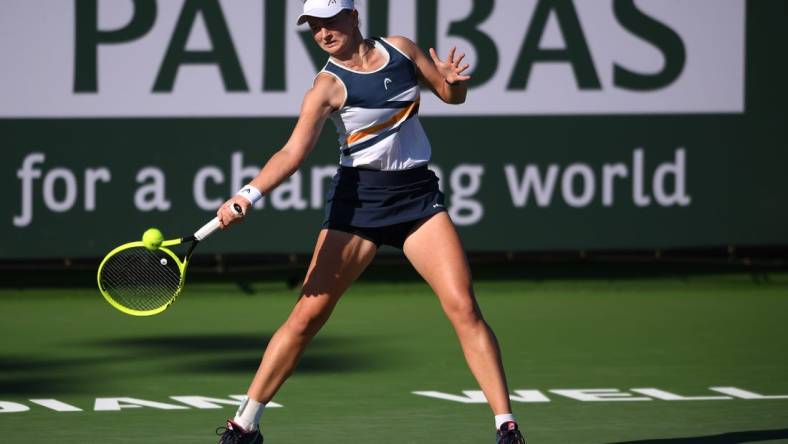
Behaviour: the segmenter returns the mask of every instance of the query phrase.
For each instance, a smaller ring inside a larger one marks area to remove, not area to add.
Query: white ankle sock
[[[510,421],[515,423],[517,422],[514,416],[510,413],[507,414],[495,415],[495,420],[496,430],[499,430],[501,426],[505,423]]]
[[[259,428],[259,422],[265,406],[265,404],[254,400],[246,398],[240,406],[236,413],[235,417],[233,421],[247,431],[253,431]]]

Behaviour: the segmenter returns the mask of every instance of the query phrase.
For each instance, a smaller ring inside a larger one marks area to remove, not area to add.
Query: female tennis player
[[[433,289],[456,332],[468,364],[495,415],[497,444],[520,444],[525,443],[512,412],[497,340],[484,320],[473,294],[469,267],[457,233],[444,208],[444,196],[439,190],[437,176],[426,167],[432,150],[417,117],[422,82],[447,104],[462,104],[466,98],[467,64],[461,65],[464,55],[457,56],[453,48],[444,61],[430,48],[431,61],[413,42],[403,37],[365,39],[360,32],[358,15],[353,0],[306,0],[298,24],[308,22],[317,44],[330,56],[304,98],[299,119],[286,145],[269,159],[257,176],[216,212],[224,228],[242,218],[230,209],[233,204],[241,205],[244,215],[253,203],[293,174],[312,150],[327,118],[331,118],[338,129],[341,150],[340,165],[327,194],[326,213],[299,299],[289,317],[271,338],[247,393],[249,397],[223,429],[220,444],[263,443],[258,424],[264,408],[296,366],[302,352],[328,318],[341,296],[372,260],[381,244],[401,248],[414,267]]]

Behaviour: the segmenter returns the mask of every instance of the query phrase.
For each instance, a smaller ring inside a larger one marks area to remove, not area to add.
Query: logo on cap
[[[326,6],[331,6],[332,4],[336,4],[336,0],[329,0],[328,5]]]

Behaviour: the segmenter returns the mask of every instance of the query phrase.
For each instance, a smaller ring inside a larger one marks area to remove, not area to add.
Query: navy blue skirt
[[[439,189],[437,176],[425,166],[401,171],[383,171],[344,167],[340,167],[332,182],[327,194],[326,210],[323,228],[346,227],[385,227],[423,219],[445,210],[443,193]]]

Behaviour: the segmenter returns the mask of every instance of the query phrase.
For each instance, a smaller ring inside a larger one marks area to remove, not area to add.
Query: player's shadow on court
[[[331,373],[364,372],[375,368],[374,359],[364,359],[358,356],[345,353],[335,353],[316,355],[310,355],[308,349],[306,353],[301,359],[296,369],[296,373],[318,373],[327,372]],[[256,369],[261,361],[259,357],[244,358],[191,362],[179,364],[177,370],[185,372],[206,373],[239,373],[248,374]]]
[[[100,360],[92,358],[46,358],[26,356],[0,356],[0,395],[11,395],[15,396],[24,395],[37,395],[57,393],[79,393],[92,386],[92,380],[88,377],[81,375],[80,371],[98,364]]]
[[[90,345],[110,348],[116,352],[126,352],[138,362],[146,359],[150,361],[151,365],[164,366],[183,373],[250,373],[258,367],[261,355],[272,335],[220,334],[216,335],[198,334],[196,335],[156,336],[114,338],[91,342]],[[298,365],[297,372],[346,372],[367,371],[377,367],[379,356],[366,354],[359,350],[359,339],[345,336],[319,336],[314,338]],[[172,357],[178,357],[176,361],[171,360]],[[357,350],[350,353],[346,350]]]
[[[611,443],[609,444],[740,444],[774,440],[784,438],[788,438],[788,429],[776,429],[772,430],[732,432],[715,435],[695,437],[652,439]]]
[[[7,396],[30,396],[47,395],[67,393],[81,393],[91,386],[91,381],[87,378],[57,377],[51,377],[43,375],[21,377],[15,376],[0,378],[0,395]]]

